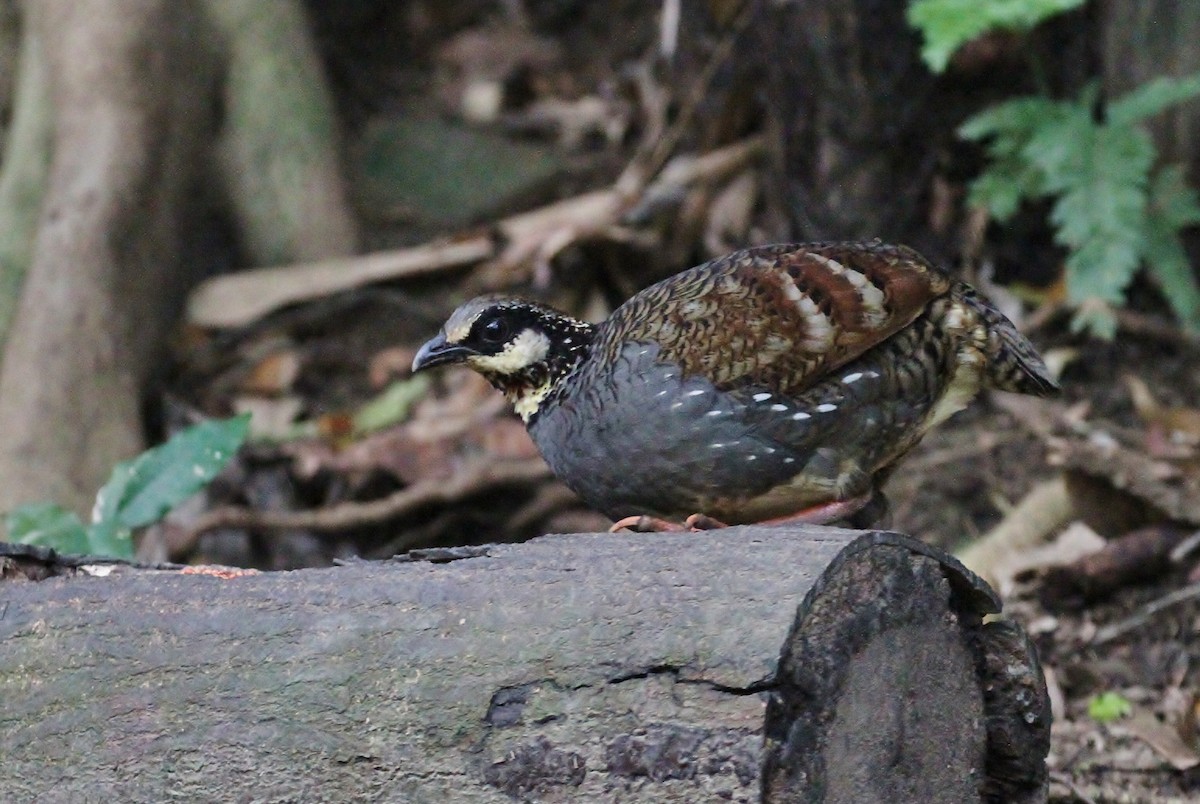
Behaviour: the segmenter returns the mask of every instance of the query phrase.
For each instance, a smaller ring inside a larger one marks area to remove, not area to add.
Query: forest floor
[[[608,525],[548,475],[521,425],[491,388],[468,371],[449,372],[429,380],[407,374],[415,349],[472,289],[470,270],[452,269],[389,285],[374,285],[275,314],[236,333],[183,342],[164,415],[168,427],[195,414],[253,410],[260,432],[238,465],[211,488],[209,502],[312,514],[286,528],[192,527],[198,511],[185,511],[146,535],[141,557],[284,570],[353,557],[384,558],[411,548],[522,540],[547,532],[603,530]],[[629,154],[612,143],[626,140],[630,109],[621,96],[591,94],[589,88],[618,81],[611,67],[644,50],[651,36],[610,47],[600,36],[584,42],[487,36],[469,30],[445,41],[432,57],[438,68],[392,75],[403,99],[355,124],[349,147],[352,176],[372,250],[418,243],[610,182]],[[1055,705],[1051,799],[1056,802],[1162,802],[1200,799],[1200,703],[1200,602],[1195,551],[1171,559],[1155,554],[1145,563],[1159,568],[1080,600],[1057,589],[1056,566],[1076,566],[1083,552],[1072,552],[1050,533],[1040,540],[1052,546],[1002,582],[1006,613],[1026,626],[1039,650]],[[1073,351],[1063,374],[1064,397],[1037,410],[1061,432],[1050,433],[996,400],[982,400],[932,433],[910,454],[888,485],[892,526],[954,552],[1004,525],[1031,489],[1064,473],[1050,456],[1065,443],[1095,442],[1118,432],[1133,452],[1149,452],[1179,436],[1178,453],[1155,464],[1195,479],[1193,432],[1160,432],[1175,419],[1149,421],[1135,410],[1124,375],[1142,378],[1164,409],[1188,409],[1200,396],[1200,346],[1168,331],[1154,336],[1122,335],[1110,344],[1070,337],[1059,319],[1033,334],[1040,347]],[[647,273],[621,269],[621,251],[586,242],[560,260],[553,274],[525,278],[547,295],[583,314],[600,315],[648,280]],[[516,144],[482,126],[447,125],[445,110],[518,73],[523,90],[571,102],[541,105],[538,114],[505,115],[493,127],[524,132]],[[1162,512],[1102,484],[1099,500],[1069,519],[1085,519],[1092,552],[1142,528],[1164,526]],[[1129,711],[1111,719],[1095,716],[1095,697],[1109,692]],[[370,399],[391,424],[362,428],[359,416]],[[1200,526],[1196,517],[1175,514],[1167,526],[1183,534]],[[392,499],[386,515],[353,509],[354,504]],[[602,141],[598,148],[558,148],[575,135]],[[546,148],[528,133],[540,125],[560,140]],[[701,235],[720,235],[716,215],[699,220]],[[428,166],[446,142],[453,143],[455,159]],[[319,512],[332,508],[351,512],[334,527]],[[1111,636],[1105,629],[1131,619],[1138,623]],[[736,208],[737,193],[721,197]]]
[[[1080,514],[1104,536],[1077,522],[1094,540],[1082,552],[1043,535],[1048,547],[1030,548],[1028,565],[1004,577],[1005,614],[1020,621],[1033,637],[1044,666],[1055,706],[1052,752],[1052,802],[1182,802],[1200,796],[1200,746],[1196,726],[1200,685],[1200,596],[1194,551],[1172,562],[1157,554],[1144,559],[1158,567],[1081,600],[1056,588],[1058,565],[1072,565],[1086,552],[1148,525],[1161,526],[1163,517],[1118,512],[1126,506],[1121,492],[1100,490],[1098,509]],[[489,451],[519,461],[538,460],[523,428],[495,392],[467,371],[421,385],[403,423],[357,438],[319,436],[252,446],[238,476],[213,490],[215,497],[259,507],[303,510],[396,494],[430,475],[446,483],[468,471],[473,459]],[[410,548],[518,540],[549,532],[603,530],[608,521],[586,509],[547,473],[470,484],[448,502],[434,496],[394,517],[332,532],[298,527],[268,533],[220,527],[194,539],[179,539],[181,529],[169,524],[152,536],[163,552],[148,557],[281,569],[321,565],[354,555],[381,558]],[[1064,472],[1052,463],[1053,443],[994,398],[981,400],[927,436],[888,483],[892,527],[955,552],[1006,523],[1029,491]],[[370,397],[371,371],[403,377],[414,346],[434,328],[448,300],[433,292],[428,312],[396,317],[391,300],[368,293],[341,325],[321,328],[296,349],[321,381],[297,382],[288,399],[309,394],[306,406],[318,412],[325,431],[335,430],[357,397]],[[1129,336],[1111,344],[1081,341],[1063,376],[1064,398],[1046,403],[1047,415],[1085,418],[1092,430],[1139,434],[1154,429],[1137,415],[1122,376],[1135,373],[1151,387],[1164,407],[1179,409],[1200,396],[1200,347]],[[1105,723],[1088,713],[1093,700],[1114,692],[1131,710]],[[1106,628],[1140,617],[1136,625],[1098,643]],[[1199,523],[1178,521],[1168,526],[1183,534]],[[1062,332],[1041,341],[1071,340]]]
[[[1200,682],[1200,588],[1194,552],[1167,563],[1143,555],[1134,559],[1159,565],[1083,601],[1065,592],[1053,565],[1081,560],[1061,541],[1057,549],[1044,547],[1004,589],[1005,614],[1021,622],[1033,638],[1045,670],[1055,710],[1050,759],[1052,802],[1182,802],[1200,799],[1200,740],[1197,735]],[[1048,464],[1046,443],[1006,411],[985,403],[963,413],[926,438],[888,487],[893,504],[893,526],[954,550],[996,527],[1013,505],[1037,483],[1053,478],[1061,470]],[[1200,348],[1131,337],[1113,344],[1087,343],[1064,377],[1062,408],[1086,404],[1089,420],[1136,431],[1148,426],[1138,418],[1121,376],[1134,373],[1146,382],[1166,405],[1182,406],[1200,397]],[[1105,693],[1116,693],[1130,709],[1106,723],[1089,714],[1089,704]],[[1137,530],[1138,521],[1117,524],[1121,493],[1100,494],[1100,522],[1107,520],[1119,531]],[[1175,523],[1182,534],[1195,529],[1197,523]]]

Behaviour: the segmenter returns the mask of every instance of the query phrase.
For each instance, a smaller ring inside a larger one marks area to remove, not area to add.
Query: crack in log
[[[593,688],[599,685],[587,683],[564,685],[555,679],[546,677],[519,684],[500,687],[491,696],[483,721],[496,729],[523,724],[539,725],[560,719],[560,715],[546,715],[530,721],[524,720],[524,709],[535,693],[545,689],[566,693]],[[608,679],[605,683],[609,685],[618,685],[633,681],[644,680],[659,676],[668,676],[674,683],[707,688],[719,693],[737,696],[750,696],[774,690],[778,684],[773,676],[764,678],[745,686],[728,685],[711,679],[687,677],[683,675],[684,667],[668,664],[660,664],[618,675]]]
[[[714,680],[701,678],[690,678],[683,675],[684,667],[667,664],[662,664],[610,678],[606,683],[614,685],[636,680],[642,680],[661,675],[671,676],[676,683],[703,686],[718,692],[738,696],[754,695],[773,690],[778,686],[774,676],[766,677],[745,686],[728,685]]]

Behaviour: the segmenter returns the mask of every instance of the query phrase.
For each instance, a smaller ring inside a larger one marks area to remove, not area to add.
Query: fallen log
[[[901,534],[817,528],[747,527],[695,534],[583,534],[541,537],[528,543],[425,554],[429,558],[227,578],[66,560],[12,548],[0,556],[0,771],[4,800],[278,800],[458,802],[556,801],[689,802],[720,801],[1045,801],[1050,716],[1044,682],[1029,645],[1015,625],[981,620],[999,607],[992,592],[953,559]]]

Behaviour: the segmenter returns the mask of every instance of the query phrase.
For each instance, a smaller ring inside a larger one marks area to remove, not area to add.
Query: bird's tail
[[[986,349],[988,370],[985,379],[987,385],[995,389],[1044,397],[1056,395],[1061,390],[1043,360],[1029,340],[1017,330],[1014,324],[989,302],[964,283],[956,283],[951,292],[967,307],[975,312],[984,321],[988,334]]]

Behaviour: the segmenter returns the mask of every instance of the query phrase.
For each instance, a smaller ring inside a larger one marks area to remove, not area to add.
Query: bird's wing
[[[601,347],[616,352],[624,342],[639,341],[657,344],[659,359],[679,364],[686,375],[699,375],[726,389],[760,386],[782,394],[799,393],[827,373],[851,361],[916,319],[932,300],[948,292],[952,281],[912,249],[875,242],[764,246],[740,251],[678,274],[644,290],[617,309],[601,329]]]

